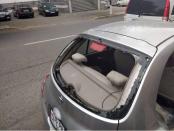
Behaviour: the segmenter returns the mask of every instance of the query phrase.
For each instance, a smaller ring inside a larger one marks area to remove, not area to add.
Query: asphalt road
[[[21,28],[20,30],[16,29],[14,30],[0,31],[0,129],[44,129],[44,124],[42,119],[42,115],[40,103],[40,91],[41,81],[44,76],[50,72],[50,68],[57,56],[64,47],[78,34],[90,28],[100,25],[112,22],[124,20],[122,16],[118,16],[100,19],[95,19],[92,17],[87,18],[89,19],[84,19],[84,17],[75,16],[72,18],[67,17],[57,18],[48,18],[47,23],[40,26],[25,27],[23,30]],[[47,19],[47,18],[38,19],[38,20]],[[32,20],[23,20],[28,21],[32,22]]]

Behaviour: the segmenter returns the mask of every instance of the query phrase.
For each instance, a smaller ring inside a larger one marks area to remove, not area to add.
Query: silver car
[[[11,20],[11,12],[6,8],[0,7],[0,21],[7,20],[11,21],[9,20]]]
[[[171,23],[157,23],[138,21],[133,21],[131,22],[125,22],[113,23],[98,27],[95,28],[81,34],[70,43],[60,54],[51,69],[50,74],[46,76],[42,84],[41,91],[41,97],[43,113],[46,124],[49,129],[64,130],[137,130],[143,129],[154,130],[164,129],[162,130],[174,129],[174,27]]]

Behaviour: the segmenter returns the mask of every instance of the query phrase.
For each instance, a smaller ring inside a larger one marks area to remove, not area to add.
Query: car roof
[[[106,39],[108,39],[115,42],[122,42],[122,44],[125,44],[126,41],[126,45],[136,49],[147,54],[150,53],[150,56],[153,56],[156,51],[156,47],[166,40],[173,36],[174,36],[174,24],[167,22],[146,21],[141,21],[137,20],[138,21],[128,21],[116,22],[112,23],[97,27],[86,32],[85,33],[90,35],[94,35],[98,37],[102,37]],[[139,41],[139,44],[137,44],[137,41]]]

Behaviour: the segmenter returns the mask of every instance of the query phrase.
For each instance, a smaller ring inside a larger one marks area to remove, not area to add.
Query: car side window
[[[87,50],[89,41],[87,39],[83,39],[81,42],[81,44],[77,51],[79,53],[85,55],[87,54]]]

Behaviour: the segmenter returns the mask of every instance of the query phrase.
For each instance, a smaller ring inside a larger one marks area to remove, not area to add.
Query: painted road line
[[[34,29],[38,28],[49,27],[56,26],[56,24],[48,24],[50,25],[46,24],[42,24],[44,25],[38,25],[32,26],[28,26],[20,28],[17,29],[23,30]]]
[[[25,46],[34,45],[47,42],[53,41],[57,40],[64,39],[76,36],[77,35],[68,35],[70,36],[59,37],[45,40],[33,42],[28,43],[24,44]]]

